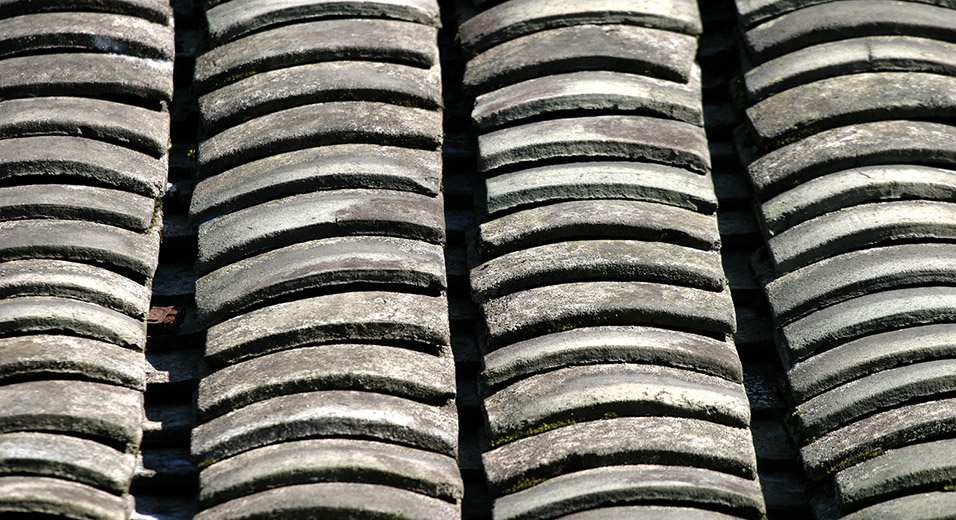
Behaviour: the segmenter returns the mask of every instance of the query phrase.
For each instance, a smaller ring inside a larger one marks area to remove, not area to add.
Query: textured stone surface
[[[744,38],[748,49],[757,60],[765,61],[809,45],[859,36],[889,34],[926,37],[953,42],[956,36],[951,29],[956,23],[956,12],[950,9],[913,2],[904,2],[881,0],[845,0],[820,4],[794,11],[764,23],[746,32]]]
[[[454,404],[437,407],[398,397],[368,392],[346,391],[326,391],[293,394],[251,404],[198,426],[192,432],[192,456],[202,465],[252,449],[276,443],[312,437],[356,437],[377,439],[454,456],[457,450],[457,414]]]
[[[463,492],[463,485],[455,459],[448,456],[392,444],[352,439],[311,439],[268,446],[243,453],[214,464],[203,470],[200,476],[200,501],[206,507],[239,497],[283,486],[319,482],[358,482],[391,486],[447,500],[461,499]]]
[[[956,399],[950,398],[900,406],[868,416],[822,436],[801,448],[801,457],[808,474],[818,479],[882,451],[921,441],[937,439],[941,437],[951,437],[956,430]]]
[[[447,349],[440,356],[396,347],[352,344],[342,344],[300,348],[273,353],[229,366],[205,376],[199,384],[197,407],[200,420],[205,420],[248,404],[277,396],[300,392],[327,390],[358,390],[384,393],[426,402],[443,402],[455,397],[454,364]]]
[[[860,463],[837,474],[834,480],[836,495],[842,510],[850,510],[869,505],[881,500],[915,491],[942,487],[956,479],[956,438],[912,445],[888,451],[878,457]]]
[[[914,163],[947,166],[956,164],[956,127],[934,123],[911,121],[884,121],[843,127],[822,132],[769,153],[749,165],[748,169],[758,200],[762,202],[784,191],[794,185],[833,172],[850,168],[889,163],[894,164]]]
[[[777,233],[805,221],[842,208],[870,202],[901,199],[910,199],[940,201],[950,201],[956,199],[956,171],[946,169],[915,165],[887,165],[853,168],[818,177],[799,184],[760,205],[760,213],[767,228],[772,233]]]
[[[211,323],[238,313],[251,306],[314,289],[325,289],[353,284],[388,284],[400,289],[404,286],[440,292],[446,287],[443,250],[442,246],[415,240],[376,236],[358,236],[333,238],[299,243],[241,260],[212,272],[196,280],[196,303],[201,321]]]
[[[666,0],[593,0],[584,4],[568,0],[554,1],[543,5],[532,0],[518,0],[503,3],[484,11],[460,25],[460,37],[463,50],[467,53],[481,52],[503,42],[545,30],[576,25],[595,24],[617,24],[642,26],[695,35],[703,31],[696,3],[689,0],[670,1]]]
[[[616,200],[583,200],[557,203],[508,214],[480,225],[477,238],[483,257],[490,258],[528,247],[561,240],[615,238],[658,241],[705,250],[717,250],[721,244],[715,217],[672,206],[640,201]]]
[[[193,87],[200,94],[222,87],[250,75],[280,68],[322,61],[353,60],[366,60],[385,61],[428,68],[437,63],[438,54],[436,42],[438,29],[421,24],[390,20],[367,20],[343,19],[339,20],[324,20],[283,26],[248,36],[216,48],[197,58]],[[323,34],[322,38],[316,38],[315,34]]]
[[[220,366],[258,355],[308,344],[331,343],[342,341],[367,342],[390,341],[418,343],[425,349],[434,349],[436,345],[448,345],[449,340],[447,303],[445,298],[395,292],[355,292],[334,294],[273,305],[225,321],[209,329],[206,347],[206,357],[211,366]]]
[[[678,466],[683,465],[718,471],[750,479],[756,477],[756,464],[750,432],[745,428],[732,428],[694,419],[667,417],[632,417],[580,422],[514,441],[485,453],[482,457],[491,494],[498,496],[521,481],[547,479],[577,471],[623,464],[658,463]]]
[[[590,158],[603,157],[621,160],[647,161],[666,164],[702,173],[710,170],[710,156],[703,128],[678,121],[640,116],[608,115],[604,116],[577,117],[529,123],[484,134],[479,137],[479,170],[487,171],[539,161],[586,157]]]
[[[887,501],[864,509],[843,517],[846,520],[863,520],[884,519],[889,520],[899,518],[905,518],[911,520],[951,520],[956,510],[956,493],[950,492],[929,492],[911,495]]]
[[[278,153],[325,145],[360,143],[401,146],[424,149],[436,149],[442,141],[441,113],[433,111],[375,102],[329,102],[286,109],[259,117],[230,128],[204,141],[199,148],[200,167],[208,176],[250,161]]]
[[[497,500],[493,514],[495,520],[523,520],[537,518],[553,518],[603,506],[651,503],[656,505],[675,503],[686,506],[692,504],[705,508],[719,508],[747,518],[758,518],[766,511],[758,482],[717,472],[695,468],[653,465],[627,465],[588,470],[560,476]]]
[[[485,131],[527,119],[558,116],[564,113],[583,111],[602,111],[627,112],[677,120],[696,125],[703,125],[700,92],[700,70],[695,66],[689,83],[685,84],[622,72],[600,71],[571,72],[531,79],[477,96],[472,116],[473,121],[479,129]]]
[[[126,501],[122,498],[84,484],[46,477],[9,476],[0,478],[0,514],[8,515],[40,515],[81,520],[126,520],[129,514]]]
[[[746,111],[748,123],[756,136],[766,147],[777,147],[793,139],[844,125],[891,119],[923,119],[933,117],[952,117],[956,112],[956,78],[943,75],[911,72],[882,72],[845,75],[804,84],[774,95],[752,106]]]
[[[791,11],[814,5],[825,3],[832,0],[736,0],[735,2],[740,19],[745,26],[749,26],[767,19],[772,18]],[[917,2],[945,7],[956,8],[956,3],[952,0],[909,0]]]
[[[510,84],[546,75],[587,70],[603,70],[635,73],[682,83],[688,82],[696,50],[696,39],[692,36],[663,30],[623,25],[581,25],[543,31],[516,38],[483,52],[468,62],[464,74],[464,87],[479,94]]]
[[[0,19],[0,56],[66,50],[73,51],[78,50],[127,55],[159,60],[173,60],[175,53],[172,27],[129,16],[90,12],[62,12],[58,13],[43,13]]]
[[[168,114],[134,106],[97,99],[62,97],[44,97],[6,100],[0,106],[0,138],[4,139],[49,134],[81,136],[117,144],[150,154],[161,158],[167,150],[169,139],[169,118]]]
[[[944,395],[956,390],[956,360],[946,359],[919,363],[887,370],[867,376],[821,394],[799,405],[796,418],[809,437],[815,437],[841,426],[857,418],[916,399],[925,399],[934,395]]]
[[[46,296],[71,298],[97,304],[141,320],[145,319],[149,307],[150,293],[149,288],[111,271],[95,266],[58,260],[26,259],[0,263],[0,298],[6,298],[26,296]]]
[[[728,515],[722,513],[686,507],[649,506],[633,506],[607,507],[561,516],[562,520],[626,520],[630,519],[681,520],[733,520],[740,517]]]
[[[290,518],[301,518],[311,516],[355,518],[413,518],[425,520],[443,520],[460,516],[460,506],[446,501],[387,486],[359,483],[319,483],[289,486],[265,491],[231,501],[206,510],[195,516],[195,520],[212,520],[280,516]]]
[[[702,175],[683,169],[652,163],[611,161],[568,163],[528,168],[495,176],[485,180],[485,206],[476,209],[492,215],[524,207],[566,200],[599,199],[622,199],[655,202],[708,214],[715,213],[717,204],[711,175]]]
[[[110,342],[126,348],[141,351],[145,348],[146,338],[146,325],[143,320],[134,318],[95,304],[59,297],[17,297],[0,300],[0,335],[47,333],[65,332],[72,335]]]
[[[479,376],[487,387],[494,387],[534,374],[565,367],[607,363],[645,363],[694,370],[740,383],[743,377],[740,362],[733,344],[690,333],[644,327],[621,327],[604,326],[573,329],[515,343],[486,354],[483,361],[484,370]]]
[[[482,305],[483,319],[481,323],[489,348],[495,348],[531,337],[573,328],[600,325],[656,325],[694,331],[730,333],[735,329],[734,310],[729,291],[717,292],[644,282],[581,282],[548,286],[519,292],[488,301]]]
[[[165,189],[167,172],[166,158],[157,159],[136,151],[103,142],[85,138],[52,136],[39,136],[4,140],[0,150],[0,180],[19,183],[34,182],[62,182],[75,179],[108,187],[113,187],[157,199]]]
[[[436,0],[369,0],[345,2],[337,0],[284,0],[279,2],[268,0],[241,0],[219,3],[207,11],[210,41],[216,45],[271,26],[320,18],[383,18],[407,21],[440,27],[439,7]]]
[[[199,227],[199,249],[196,266],[199,275],[254,254],[303,241],[343,235],[384,235],[425,241],[438,244],[444,241],[444,215],[441,199],[412,193],[387,190],[337,190],[296,195],[250,207],[207,222]]]
[[[0,222],[0,260],[6,261],[24,259],[60,259],[112,266],[141,277],[143,281],[151,277],[155,271],[160,239],[159,234],[155,228],[147,235],[101,224],[76,221],[38,220],[22,220],[20,221]]]
[[[794,363],[818,352],[866,335],[919,325],[953,321],[956,311],[956,287],[930,286],[884,291],[866,295],[822,309],[783,327],[780,334],[781,345]]]
[[[913,201],[897,201],[857,205],[821,216],[799,224],[769,239],[766,244],[778,272],[788,272],[808,264],[846,252],[872,246],[904,241],[931,241],[952,240],[956,233],[956,228],[953,224],[956,219],[956,203],[917,200]]]
[[[67,53],[63,54],[46,54],[9,58],[0,61],[0,96],[7,98],[27,96],[106,95],[132,96],[154,103],[160,101],[171,102],[173,87],[173,63],[112,54],[90,53]],[[71,13],[67,16],[73,16],[79,13]]]
[[[47,334],[31,336],[22,335],[12,337],[0,338],[0,380],[34,378],[40,375],[49,377],[82,378],[122,386],[141,391],[145,390],[146,368],[142,354],[108,343],[86,338]]]
[[[956,357],[956,326],[948,323],[911,327],[867,336],[840,345],[796,364],[787,372],[794,397],[800,401],[805,400],[833,387],[870,374],[915,362]]]
[[[613,240],[580,241],[561,242],[523,249],[497,257],[474,268],[471,272],[471,286],[474,301],[481,301],[518,291],[551,284],[590,281],[646,281],[687,286],[716,291],[723,290],[725,281],[719,254],[660,242]]]
[[[149,228],[154,216],[155,203],[153,199],[119,190],[63,184],[34,184],[0,188],[0,220],[7,220],[41,218],[50,218],[72,220],[83,220],[116,226],[142,232]]]
[[[948,284],[953,278],[956,258],[956,248],[949,244],[922,243],[918,244],[904,244],[849,252],[819,261],[770,281],[765,287],[767,298],[778,324],[786,324],[809,313],[827,306],[867,294],[890,289],[901,289],[907,287]]]
[[[302,105],[341,100],[381,102],[434,110],[441,106],[440,72],[438,66],[427,69],[397,64],[354,61],[336,61],[308,64],[260,73],[206,94],[199,99],[199,107],[206,133],[213,134],[246,120],[272,112]]]
[[[72,380],[48,380],[17,383],[0,386],[0,433],[23,431],[66,433],[82,437],[103,440],[128,452],[137,447],[142,436],[143,404],[143,394],[138,391],[107,384]]]
[[[103,12],[138,16],[157,23],[170,23],[172,15],[172,7],[165,0],[0,0],[0,9],[9,16],[33,13],[69,10]]]
[[[956,45],[938,40],[906,36],[870,36],[843,40],[807,47],[782,56],[755,67],[745,73],[744,77],[747,93],[752,101],[757,101],[779,92],[807,83],[838,75],[871,72],[895,71],[902,72],[923,72],[950,75],[956,73]]]
[[[31,475],[58,478],[83,483],[121,496],[127,491],[135,463],[135,455],[125,454],[98,442],[65,435],[30,432],[0,433],[0,475]]]
[[[608,415],[661,415],[693,418],[738,427],[746,427],[750,420],[750,409],[743,386],[717,377],[679,369],[649,365],[610,364],[569,367],[528,377],[509,386],[484,399],[484,409],[492,445],[501,444],[516,436],[520,437],[543,426],[569,421],[597,420]]]
[[[333,189],[363,188],[407,191],[429,195],[438,195],[441,182],[441,152],[365,144],[343,144],[312,148],[274,155],[244,164],[200,181],[196,186],[191,200],[190,217],[193,222],[200,223],[217,216],[286,195]]]

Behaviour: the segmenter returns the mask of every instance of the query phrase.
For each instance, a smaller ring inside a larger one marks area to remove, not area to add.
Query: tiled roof
[[[0,515],[35,514],[78,519],[376,518],[493,519],[949,518],[956,509],[956,294],[953,263],[956,209],[956,3],[952,0],[172,0],[0,0]]]

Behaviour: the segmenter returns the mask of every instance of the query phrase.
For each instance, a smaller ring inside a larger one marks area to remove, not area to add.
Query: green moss
[[[249,70],[251,71],[242,72],[228,76],[223,80],[218,83],[213,89],[217,89],[227,85],[238,81],[252,76],[257,74],[257,71],[253,70]]]
[[[492,442],[490,446],[495,447],[512,442],[517,440],[535,435],[558,428],[575,424],[578,422],[572,419],[568,419],[550,423],[546,423],[532,428],[521,430],[511,434],[500,437]]]
[[[954,492],[956,492],[956,481],[951,481],[943,487],[943,491]]]
[[[884,449],[878,448],[846,459],[830,468],[827,474],[834,474],[850,467],[871,459],[875,458],[884,453]]]
[[[199,469],[203,469],[212,465],[218,462],[218,459],[206,459],[199,463],[197,466]]]
[[[611,412],[607,412],[603,415],[603,419],[607,420],[611,419],[615,419],[620,417],[617,413]]]
[[[546,478],[530,478],[521,481],[517,483],[509,488],[503,491],[504,496],[513,493],[524,490],[546,481]]]

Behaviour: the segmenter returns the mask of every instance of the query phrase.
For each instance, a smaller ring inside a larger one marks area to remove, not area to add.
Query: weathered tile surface
[[[890,36],[865,36],[814,45],[784,55],[761,64],[747,71],[744,76],[747,94],[752,101],[759,101],[769,96],[806,83],[840,75],[859,73],[895,71],[906,72],[920,72],[953,75],[956,71],[956,45],[943,41],[913,36]]]
[[[486,172],[504,167],[511,167],[537,161],[567,159],[581,157],[654,162],[705,173],[710,170],[710,157],[703,128],[678,121],[640,116],[606,115],[602,116],[565,118],[524,124],[487,133],[479,137],[479,169]]]
[[[457,414],[453,404],[440,407],[432,406],[398,397],[370,392],[348,391],[323,391],[292,394],[254,403],[197,426],[192,433],[192,454],[194,459],[202,465],[252,449],[280,442],[315,437],[350,437],[373,438],[453,456],[457,450]]]
[[[525,519],[560,516],[604,506],[649,503],[659,505],[663,503],[694,504],[706,508],[718,508],[746,517],[758,517],[765,512],[760,488],[755,481],[708,470],[676,466],[648,465],[624,465],[582,471],[554,478],[528,489],[497,499],[493,517],[496,520]]]
[[[460,513],[458,505],[449,502],[393,487],[360,483],[341,483],[337,482],[295,485],[269,490],[233,500],[206,510],[195,516],[196,520],[211,520],[235,518],[247,515],[273,515],[278,514],[290,517],[321,514],[337,515],[344,514],[355,517],[366,516],[388,518],[414,518],[426,520],[441,520],[458,517]]]
[[[412,22],[436,27],[440,26],[439,9],[437,0],[357,0],[344,2],[339,0],[284,0],[279,2],[268,0],[232,0],[225,2],[216,2],[207,12],[210,42],[214,45],[221,45],[228,41],[272,26],[301,21],[325,18],[382,18]]]
[[[464,75],[464,85],[477,95],[507,85],[545,75],[586,70],[604,70],[637,73],[671,81],[686,82],[689,78],[696,49],[696,40],[692,36],[656,29],[623,25],[580,25],[537,32],[505,42],[480,54],[468,62]]]
[[[9,476],[0,478],[0,513],[14,515],[47,515],[88,520],[125,520],[129,515],[128,505],[123,498],[84,484],[49,477]]]
[[[211,506],[228,500],[278,487],[316,482],[362,482],[370,484],[389,485],[425,495],[448,500],[460,499],[463,492],[461,479],[455,459],[449,456],[398,445],[366,440],[348,439],[308,439],[277,444],[249,451],[213,464],[201,472],[200,500],[206,506]]]
[[[0,380],[14,380],[32,378],[42,375],[48,377],[80,378],[122,386],[141,391],[145,390],[146,368],[142,354],[113,344],[87,338],[50,334],[37,335],[22,335],[0,338]]]
[[[354,291],[282,303],[260,309],[232,318],[210,328],[206,348],[206,360],[213,366],[219,366],[262,354],[309,344],[349,341],[390,341],[417,343],[424,349],[434,349],[434,345],[448,345],[449,337],[446,301],[441,297],[433,297],[397,292],[366,292]]]
[[[199,100],[199,107],[205,130],[211,135],[252,118],[280,110],[308,104],[345,100],[379,102],[435,110],[441,105],[440,72],[436,66],[429,69],[390,63],[354,61],[330,61],[296,66],[258,73],[204,95]]]
[[[201,320],[211,323],[273,299],[284,298],[311,290],[362,284],[383,284],[435,291],[441,291],[446,287],[442,246],[417,240],[377,236],[355,236],[301,242],[239,261],[211,272],[196,280],[196,301]]]
[[[273,155],[241,165],[204,179],[197,184],[191,200],[190,217],[193,222],[200,223],[211,218],[286,195],[336,189],[352,189],[361,188],[406,191],[434,196],[439,193],[441,182],[441,157],[439,152],[368,144],[342,144],[309,148]]]
[[[204,420],[261,400],[294,393],[336,389],[359,390],[394,395],[426,402],[443,402],[455,397],[454,365],[450,362],[448,349],[437,355],[395,347],[354,344],[342,344],[299,348],[277,352],[231,365],[205,376],[199,384],[197,407],[200,420]]]
[[[135,461],[135,455],[116,450],[98,442],[71,436],[34,432],[0,433],[0,476],[30,475],[57,478],[82,483],[120,496],[126,491]]]
[[[160,23],[154,23],[142,18],[91,12],[50,12],[11,17],[0,20],[0,57],[12,54],[34,53],[64,50],[74,51],[78,50],[110,53],[159,60],[173,60],[175,52],[171,26]]]
[[[38,96],[105,95],[132,96],[152,103],[171,102],[173,94],[172,63],[122,55],[79,52],[81,53],[44,54],[9,58],[0,60],[0,96],[7,98]]]
[[[284,26],[247,36],[213,49],[197,59],[193,87],[200,94],[219,88],[253,74],[290,66],[321,61],[348,60],[368,60],[385,61],[428,68],[437,63],[436,28],[414,23],[391,20],[343,20],[325,20]],[[315,34],[324,34],[323,38],[316,38]]]
[[[240,210],[207,222],[199,227],[199,250],[197,260],[197,273],[201,275],[250,255],[308,240],[347,235],[383,235],[424,241],[439,244],[444,241],[444,217],[441,199],[412,193],[387,190],[335,190],[313,192],[272,201]]]
[[[717,250],[720,243],[716,218],[677,207],[640,201],[603,199],[560,202],[508,214],[481,224],[478,233],[480,251],[485,257],[490,258],[523,248],[561,240],[611,238],[659,241],[704,250]]]
[[[512,0],[493,7],[468,20],[460,26],[461,44],[465,53],[481,52],[508,40],[549,29],[576,25],[597,24],[617,24],[642,26],[695,35],[703,31],[696,4],[687,0],[662,1],[630,0],[623,1],[603,0],[593,0],[583,4],[575,1],[557,1],[542,5],[532,0]]]
[[[593,162],[575,162],[526,168],[488,178],[484,186],[485,196],[484,207],[475,208],[490,215],[565,200],[602,199],[621,199],[654,202],[692,210],[706,214],[713,214],[716,210],[713,181],[709,175],[703,175],[684,169],[654,163],[617,161],[597,161]]]

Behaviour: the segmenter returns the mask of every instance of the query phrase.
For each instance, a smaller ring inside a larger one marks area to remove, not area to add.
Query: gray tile
[[[686,83],[689,79],[696,49],[696,39],[692,36],[663,30],[624,25],[580,25],[540,31],[505,42],[477,55],[467,63],[463,79],[465,88],[477,95],[514,83],[547,75],[588,70],[604,70],[636,73],[671,81]]]
[[[175,56],[173,28],[165,23],[155,23],[142,18],[121,15],[91,12],[53,12],[11,17],[0,20],[0,56],[67,50],[72,51],[80,50],[134,56],[150,59],[172,61]]]
[[[352,291],[277,304],[250,312],[225,321],[209,329],[206,347],[206,361],[216,367],[263,354],[310,344],[339,342],[347,340],[354,342],[381,342],[415,344],[424,350],[434,350],[436,346],[449,344],[447,300],[443,297],[434,297],[398,292],[368,292]]]
[[[34,379],[38,376],[48,377],[81,378],[125,387],[141,391],[145,390],[146,372],[146,363],[142,354],[117,345],[87,338],[49,334],[39,335],[22,335],[0,338],[0,380]]]
[[[553,1],[543,4],[530,0],[512,0],[497,5],[471,18],[460,26],[461,44],[465,53],[482,52],[489,48],[515,38],[554,28],[590,24],[617,24],[642,26],[695,35],[703,32],[697,5],[693,0],[650,0],[594,0],[584,3],[568,0]]]
[[[254,403],[200,425],[193,429],[191,451],[194,459],[203,467],[225,458],[256,448],[276,443],[315,437],[357,437],[395,443],[453,456],[457,453],[457,413],[454,404],[438,407],[398,397],[370,392],[348,391],[322,391],[292,394]]]
[[[95,441],[71,436],[36,432],[0,433],[0,476],[33,476],[50,477],[81,483],[121,496],[127,491],[135,463],[135,456],[130,453],[124,453]]]
[[[393,444],[357,439],[310,439],[282,443],[252,450],[213,464],[200,473],[200,503],[207,508],[229,500],[280,487],[317,482],[358,482],[390,486],[450,501],[461,499],[463,492],[463,485],[455,459],[449,456]]]
[[[0,514],[21,515],[42,515],[93,520],[126,520],[132,505],[122,498],[87,485],[54,478],[23,476],[0,477]]]
[[[311,515],[346,515],[352,517],[374,517],[389,518],[406,517],[427,520],[443,520],[460,517],[460,505],[408,491],[387,486],[359,483],[315,483],[290,486],[269,490],[228,502],[203,511],[195,516],[195,520],[213,520],[234,518],[245,515],[278,515],[293,518]]]
[[[326,390],[357,390],[382,393],[432,403],[443,403],[455,397],[455,374],[450,349],[445,349],[438,355],[389,346],[353,344],[341,344],[298,348],[273,353],[234,364],[206,375],[199,384],[197,406],[198,417],[204,421],[255,402],[293,393]]]
[[[555,161],[586,157],[590,160],[597,158],[652,162],[683,168],[703,174],[709,171],[711,163],[706,136],[702,128],[678,121],[641,116],[607,115],[603,116],[576,117],[529,123],[484,134],[479,137],[479,170],[487,172],[504,167],[512,168],[540,161]]]
[[[520,520],[555,517],[604,506],[649,503],[656,505],[673,503],[685,506],[692,504],[703,508],[724,510],[745,518],[758,519],[765,513],[760,487],[756,481],[704,469],[654,465],[628,465],[601,468],[573,473],[554,478],[527,489],[496,500],[493,515],[494,520]]]
[[[445,229],[442,199],[412,193],[384,190],[333,190],[296,195],[246,208],[202,224],[198,230],[199,250],[196,265],[197,274],[202,275],[251,255],[305,241],[337,236],[360,235],[383,235],[424,241],[436,244],[444,243]]]
[[[241,0],[224,2],[217,1],[206,13],[211,43],[217,46],[244,35],[277,25],[326,18],[384,18],[418,23],[439,27],[440,21],[438,2],[434,0],[357,0],[345,2],[337,0],[284,0],[279,2],[267,0]]]
[[[250,35],[209,51],[197,59],[193,87],[200,95],[254,74],[285,67],[321,61],[354,60],[367,60],[384,61],[429,68],[438,62],[437,28],[415,23],[390,20],[369,20],[344,19],[340,20],[324,20],[288,25]],[[316,38],[315,34],[322,34],[323,38]]]
[[[729,291],[717,292],[644,282],[581,282],[547,286],[514,293],[487,302],[482,305],[483,320],[480,325],[489,348],[493,349],[532,337],[572,328],[603,325],[653,325],[692,331],[730,333],[735,329],[735,319]]]

